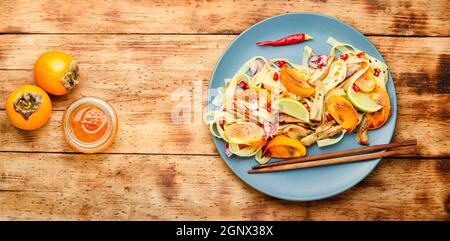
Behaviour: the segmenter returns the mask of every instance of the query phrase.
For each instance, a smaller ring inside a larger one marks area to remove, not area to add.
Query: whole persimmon
[[[73,88],[79,83],[79,69],[77,61],[71,56],[61,51],[49,51],[44,53],[39,57],[35,63],[34,68],[34,77],[37,84],[43,89],[47,92],[54,95],[64,95]]]
[[[33,85],[24,85],[14,90],[8,97],[5,106],[8,118],[12,124],[18,128],[25,130],[33,130],[41,127],[47,122],[50,116],[52,109],[51,101],[47,93],[42,89]]]

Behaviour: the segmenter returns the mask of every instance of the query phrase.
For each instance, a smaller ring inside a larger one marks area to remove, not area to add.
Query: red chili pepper
[[[281,60],[277,63],[278,67],[283,67],[285,65],[285,61]]]
[[[303,104],[308,111],[310,111],[311,110],[308,104],[306,102],[304,103]]]
[[[247,83],[243,81],[240,81],[239,83],[239,87],[244,90],[248,89],[249,88]]]
[[[264,84],[262,82],[260,86],[262,88],[264,88]]]
[[[221,119],[220,121],[219,119],[219,123],[222,127],[225,123],[225,120]]]
[[[359,92],[360,90],[360,88],[355,84],[354,83],[352,87],[355,92]]]
[[[267,41],[257,42],[256,45],[261,46],[281,46],[299,43],[303,42],[306,40],[312,39],[312,37],[306,34],[302,33],[298,34],[293,34],[274,41]]]
[[[340,57],[340,59],[345,61],[346,60],[348,59],[348,54],[341,54]]]
[[[380,69],[376,69],[378,68],[375,69],[373,74],[375,75],[373,76],[379,77],[380,71],[381,73]]]
[[[333,118],[329,113],[326,115],[327,121],[332,121],[333,119]]]
[[[279,77],[277,72],[275,72],[273,76],[273,80],[276,81],[277,81]]]
[[[365,52],[361,52],[356,55],[359,59],[360,58],[365,55]]]

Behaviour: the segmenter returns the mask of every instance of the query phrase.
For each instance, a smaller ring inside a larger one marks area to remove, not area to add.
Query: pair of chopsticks
[[[406,149],[395,150],[383,152],[379,152],[364,154],[360,153],[364,153],[377,151],[399,147],[413,146],[417,146],[417,140],[407,140],[407,141],[359,148],[352,149],[316,155],[274,162],[253,166],[251,170],[248,171],[249,174],[281,171],[314,167],[338,164],[347,163],[378,158],[382,157],[386,157],[394,155],[407,154],[411,152],[410,150]],[[361,155],[351,155],[353,154],[361,154]]]

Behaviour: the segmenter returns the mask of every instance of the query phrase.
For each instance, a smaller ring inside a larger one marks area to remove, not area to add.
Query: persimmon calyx
[[[62,78],[61,80],[63,84],[67,89],[67,90],[71,90],[74,86],[78,84],[79,82],[78,77],[79,79],[79,68],[78,63],[74,60],[73,60],[70,65],[69,70]]]
[[[40,94],[36,93],[31,93],[25,92],[18,98],[13,102],[14,108],[15,111],[21,115],[26,120],[28,120],[31,115],[38,110],[42,103],[42,97]]]

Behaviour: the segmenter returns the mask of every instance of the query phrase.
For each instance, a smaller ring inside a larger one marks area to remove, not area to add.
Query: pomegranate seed
[[[332,121],[333,119],[333,118],[329,113],[326,115],[327,121]]]
[[[360,88],[355,84],[354,83],[352,87],[355,92],[359,92],[360,90]]]
[[[348,59],[348,54],[342,54],[341,56],[340,54],[340,59],[345,61],[346,60]]]
[[[316,66],[320,69],[324,67],[324,64],[318,64],[318,66]]]
[[[363,57],[365,54],[365,52],[361,52],[356,55],[359,59],[360,58]]]
[[[276,81],[277,81],[279,77],[277,72],[275,72],[273,76],[273,80]]]
[[[373,76],[379,77],[379,75],[381,71],[379,69],[375,69],[373,74],[375,75]]]
[[[282,60],[277,63],[278,67],[283,67],[285,65],[285,61]]]
[[[267,103],[265,107],[265,109],[269,112],[271,112],[271,104],[269,103]]]
[[[260,88],[264,88],[264,84],[262,83],[261,82]]]
[[[219,119],[219,123],[222,127],[225,123],[225,120],[221,119],[220,121]]]
[[[303,104],[308,111],[310,111],[311,110],[308,104],[306,102],[304,103]]]
[[[242,81],[239,82],[239,87],[244,90],[248,89],[248,84],[246,82]]]

